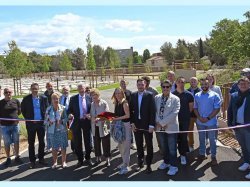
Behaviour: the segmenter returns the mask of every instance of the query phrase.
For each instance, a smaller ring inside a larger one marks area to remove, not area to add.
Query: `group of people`
[[[115,89],[111,98],[114,104],[114,116],[109,120],[98,116],[104,112],[109,112],[109,103],[102,98],[99,89],[86,89],[82,83],[78,85],[78,94],[71,96],[68,86],[63,87],[61,96],[53,91],[51,82],[46,85],[47,90],[43,95],[39,95],[39,86],[36,82],[31,85],[31,94],[23,98],[22,102],[12,98],[12,89],[4,88],[4,98],[0,102],[0,118],[18,119],[18,114],[22,113],[26,121],[28,136],[30,168],[34,168],[36,164],[36,159],[34,146],[36,133],[39,141],[38,156],[40,164],[47,165],[44,159],[45,144],[44,140],[46,135],[47,150],[52,149],[53,163],[51,168],[58,168],[57,161],[58,150],[62,155],[62,168],[67,167],[66,156],[66,149],[68,145],[68,127],[73,133],[73,139],[70,144],[78,159],[76,167],[81,167],[85,163],[91,166],[97,165],[102,162],[102,154],[105,158],[107,167],[110,167],[111,153],[111,135],[110,131],[111,127],[118,125],[123,127],[124,138],[118,142],[118,148],[121,154],[122,162],[119,166],[119,174],[126,174],[129,170],[131,144],[137,151],[137,172],[143,168],[145,162],[147,174],[153,172],[151,167],[153,156],[153,132],[155,132],[158,145],[163,160],[158,169],[167,171],[167,175],[174,175],[178,172],[177,161],[177,149],[180,155],[180,163],[187,166],[187,153],[194,150],[194,140],[193,131],[195,122],[197,127],[199,136],[199,154],[198,159],[203,160],[207,159],[206,150],[206,143],[209,139],[212,166],[217,165],[216,150],[218,119],[223,99],[220,87],[216,85],[214,75],[208,74],[205,78],[200,80],[200,88],[198,78],[193,77],[189,80],[190,88],[186,90],[185,85],[186,81],[184,77],[179,77],[176,80],[174,71],[169,71],[165,80],[160,83],[162,93],[158,93],[150,84],[150,80],[147,76],[140,78],[136,81],[137,91],[133,92],[127,89],[127,83],[124,79],[120,81],[120,87]],[[228,126],[245,125],[250,122],[250,82],[250,72],[244,72],[243,77],[234,85],[228,110]],[[2,119],[1,124],[7,158],[5,165],[8,166],[11,162],[10,157],[10,143],[14,143],[16,158],[16,162],[21,162],[18,152],[18,121]],[[250,168],[250,145],[247,141],[250,136],[250,127],[233,129],[243,151],[244,164],[238,168],[243,172]],[[91,158],[92,149],[95,153],[95,163]],[[85,154],[83,154],[83,141],[85,149]],[[250,180],[250,173],[245,177]],[[145,147],[147,153],[145,158],[144,151]]]

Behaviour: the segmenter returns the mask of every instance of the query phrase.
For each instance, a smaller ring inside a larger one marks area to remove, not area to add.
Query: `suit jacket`
[[[155,96],[156,114],[156,123],[159,123],[162,127],[166,127],[166,132],[175,131],[179,131],[179,126],[178,115],[180,108],[180,99],[176,96],[173,94],[171,92],[164,108],[163,119],[160,119],[159,116],[160,109],[161,103],[162,94],[157,94],[159,95]],[[156,129],[156,131],[160,131],[162,129]]]
[[[131,98],[130,107],[130,111],[131,123],[134,123],[137,128],[148,130],[149,129],[149,125],[154,126],[155,126],[155,102],[152,94],[146,91],[143,92],[143,94],[140,109],[140,115],[141,119],[139,123],[138,115],[139,117],[138,98],[138,92],[136,92],[132,93]]]
[[[238,111],[236,104],[239,97],[238,94],[238,92],[233,92],[235,93],[231,94],[231,98],[227,113],[227,118],[228,126],[236,126],[237,111]],[[245,124],[250,123],[250,93],[246,98],[246,100],[244,112],[244,122],[247,123]],[[248,127],[247,128],[249,131],[250,129],[249,127]]]
[[[75,95],[70,98],[70,101],[68,109],[68,114],[73,114],[74,116],[74,121],[72,125],[72,127],[78,124],[78,123],[80,119],[80,115],[79,100],[79,94]],[[89,95],[85,95],[87,109],[87,113],[90,113],[91,105],[91,97]],[[90,124],[90,121],[89,122]]]
[[[25,96],[22,101],[21,106],[21,110],[23,115],[25,119],[29,119],[33,120],[34,118],[34,110],[33,105],[32,94]],[[39,95],[40,105],[40,107],[42,119],[44,119],[46,110],[49,105],[48,102],[48,98],[44,95]]]
[[[68,95],[67,98],[66,102],[64,106],[65,106],[66,110],[68,110],[70,99],[71,95]],[[64,97],[65,99],[64,95],[62,95],[59,100],[59,102],[62,106],[64,103]]]

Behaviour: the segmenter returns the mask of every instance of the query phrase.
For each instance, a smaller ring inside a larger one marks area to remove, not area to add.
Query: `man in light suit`
[[[144,135],[145,139],[147,148],[147,152],[146,161],[147,167],[146,171],[147,173],[151,173],[152,172],[151,165],[153,157],[153,145],[152,141],[153,137],[153,132],[155,125],[155,104],[154,99],[152,94],[146,91],[145,90],[146,82],[142,79],[138,79],[137,81],[137,85],[138,91],[133,93],[132,92],[130,106],[131,118],[131,122],[132,128],[135,133],[135,137],[137,148],[138,164],[138,168],[137,166],[136,171],[140,171],[144,166],[143,167],[144,160],[143,137]]]
[[[81,167],[83,164],[83,157],[82,140],[82,136],[83,136],[85,148],[85,156],[86,162],[89,166],[93,166],[93,164],[90,158],[91,151],[90,140],[91,135],[91,131],[90,114],[91,100],[90,96],[85,94],[85,88],[83,84],[79,84],[78,87],[78,92],[80,93],[70,98],[69,109],[68,107],[69,118],[72,118],[74,115],[74,121],[71,128],[72,128],[73,132],[75,151],[78,158],[78,162],[76,166],[77,167]]]
[[[176,96],[171,93],[171,91],[172,83],[168,80],[165,81],[161,83],[162,94],[158,94],[155,98],[156,110],[156,129],[157,137],[158,135],[160,145],[163,156],[163,160],[164,160],[159,167],[159,169],[164,170],[168,168],[169,168],[168,172],[166,173],[169,175],[174,175],[178,172],[178,168],[176,167],[177,155],[177,134],[175,133],[170,133],[173,131],[178,132],[179,130],[179,126],[178,115],[180,108],[180,99]]]
[[[64,106],[65,106],[66,110],[68,110],[70,99],[71,95],[70,94],[70,88],[68,86],[64,86],[62,89],[62,95],[61,95],[59,103]]]

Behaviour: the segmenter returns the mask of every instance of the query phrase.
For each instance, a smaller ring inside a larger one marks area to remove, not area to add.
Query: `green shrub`
[[[27,140],[28,138],[28,136],[25,123],[23,122],[22,121],[19,125],[20,131],[20,135],[24,136]]]

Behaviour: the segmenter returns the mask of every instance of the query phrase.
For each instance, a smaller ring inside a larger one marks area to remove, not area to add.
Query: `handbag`
[[[112,126],[111,124],[110,132],[111,136],[114,140],[114,141],[118,143],[123,143],[121,142],[125,141],[126,137],[126,134],[125,127],[122,121],[120,119],[119,121],[115,121],[115,122]]]
[[[71,129],[68,129],[68,140],[73,140],[73,133]]]

